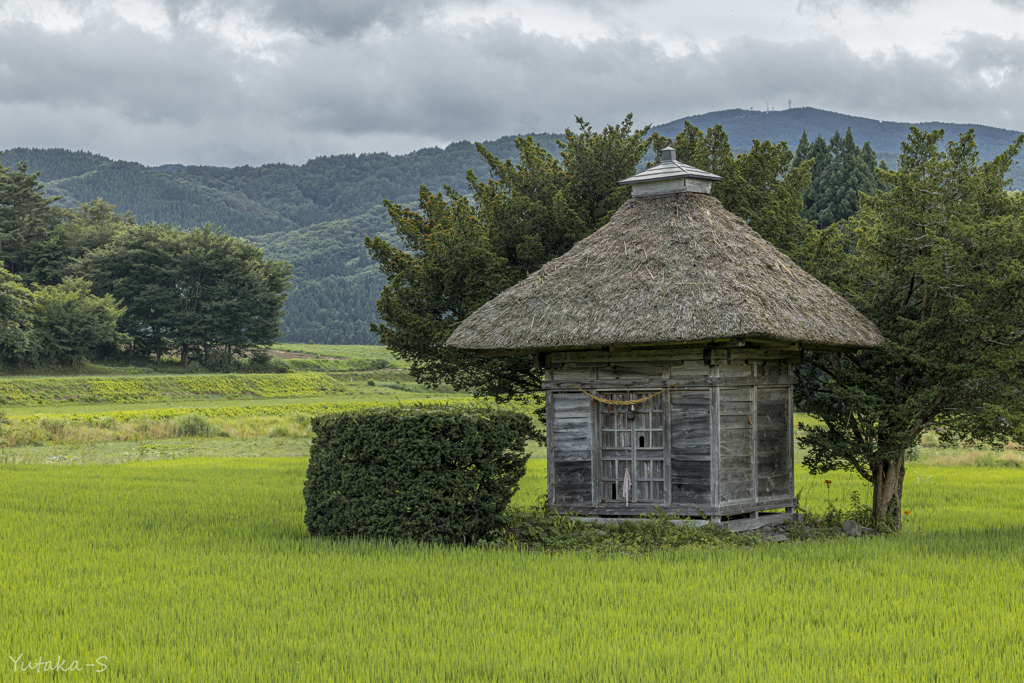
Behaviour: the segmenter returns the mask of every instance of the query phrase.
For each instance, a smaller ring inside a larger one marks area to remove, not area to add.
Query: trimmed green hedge
[[[525,442],[532,429],[529,417],[506,409],[456,405],[423,405],[412,408],[376,408],[316,416],[312,422],[314,434],[304,491],[306,507],[305,522],[310,534],[318,536],[353,536],[453,543],[477,540],[500,526],[503,514],[526,470]]]

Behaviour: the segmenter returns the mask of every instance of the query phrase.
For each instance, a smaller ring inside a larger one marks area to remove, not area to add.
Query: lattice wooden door
[[[665,394],[658,394],[641,403],[627,406],[598,403],[601,445],[600,480],[600,496],[603,503],[625,504],[630,503],[660,504],[666,502],[664,428]],[[642,398],[653,392],[602,392],[600,397],[620,401],[631,401]],[[623,490],[629,471],[629,490]]]

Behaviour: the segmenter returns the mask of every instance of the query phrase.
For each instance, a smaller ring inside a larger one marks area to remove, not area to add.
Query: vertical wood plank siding
[[[549,477],[553,491],[550,495],[554,505],[591,505],[593,482],[592,460],[593,448],[591,399],[584,394],[577,392],[571,393],[551,392],[549,410],[553,415],[548,435],[549,447],[549,464],[555,467]]]
[[[671,436],[671,498],[673,504],[710,505],[712,501],[711,472],[711,390],[697,391],[671,391],[670,401],[672,421]]]
[[[752,387],[730,388],[719,388],[720,419],[719,505],[724,505],[754,499],[753,464],[753,436]]]
[[[759,497],[765,497],[788,494],[791,490],[790,482],[792,471],[790,432],[791,416],[789,406],[789,387],[785,388],[758,388],[756,409],[757,413],[757,489]]]

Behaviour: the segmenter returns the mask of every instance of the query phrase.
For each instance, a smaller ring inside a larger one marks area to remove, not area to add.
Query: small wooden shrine
[[[620,182],[632,185],[633,195],[605,226],[477,310],[451,335],[447,345],[486,355],[532,354],[546,375],[548,500],[560,511],[595,517],[628,517],[660,510],[745,530],[794,516],[793,368],[805,350],[872,348],[884,341],[876,327],[843,298],[799,268],[708,193],[717,176],[677,162],[670,147],[659,165]]]

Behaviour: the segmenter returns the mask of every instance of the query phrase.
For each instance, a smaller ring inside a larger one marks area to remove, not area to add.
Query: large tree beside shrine
[[[660,162],[660,149],[672,145],[680,162],[720,175],[722,180],[713,184],[711,194],[721,201],[726,210],[741,217],[764,238],[799,262],[798,252],[813,226],[802,215],[804,194],[811,182],[814,159],[801,159],[797,163],[786,142],[772,143],[768,141],[752,140],[748,151],[734,155],[727,135],[720,124],[703,131],[686,121],[683,129],[672,141],[655,133],[652,138]]]
[[[980,163],[972,131],[942,147],[943,131],[923,132],[914,128],[902,147],[898,172],[879,171],[880,179],[892,188],[873,197],[861,195],[862,208],[851,220],[815,234],[805,253],[805,268],[845,296],[878,326],[888,342],[876,348],[855,353],[809,353],[799,373],[799,388],[807,410],[824,424],[805,427],[799,442],[810,450],[804,461],[813,473],[851,469],[873,484],[873,515],[899,528],[907,455],[926,431],[934,431],[942,441],[1001,444],[1024,436],[1024,209],[1020,194],[1007,194],[1004,176],[1024,141],[1024,135],[991,162]]]
[[[431,385],[447,384],[504,400],[531,395],[540,390],[541,375],[528,355],[485,359],[443,345],[457,325],[480,306],[603,225],[631,194],[616,181],[631,175],[650,147],[647,127],[634,131],[631,115],[621,123],[595,132],[590,125],[578,118],[579,132],[566,131],[559,160],[527,137],[516,140],[519,162],[502,161],[478,144],[478,150],[488,163],[491,178],[480,180],[471,172],[467,175],[473,192],[472,201],[449,187],[434,195],[422,186],[418,211],[385,201],[386,206],[405,251],[379,238],[367,238],[366,245],[388,279],[377,305],[382,322],[371,327],[385,345],[398,356],[411,362],[410,372],[419,382]]]

